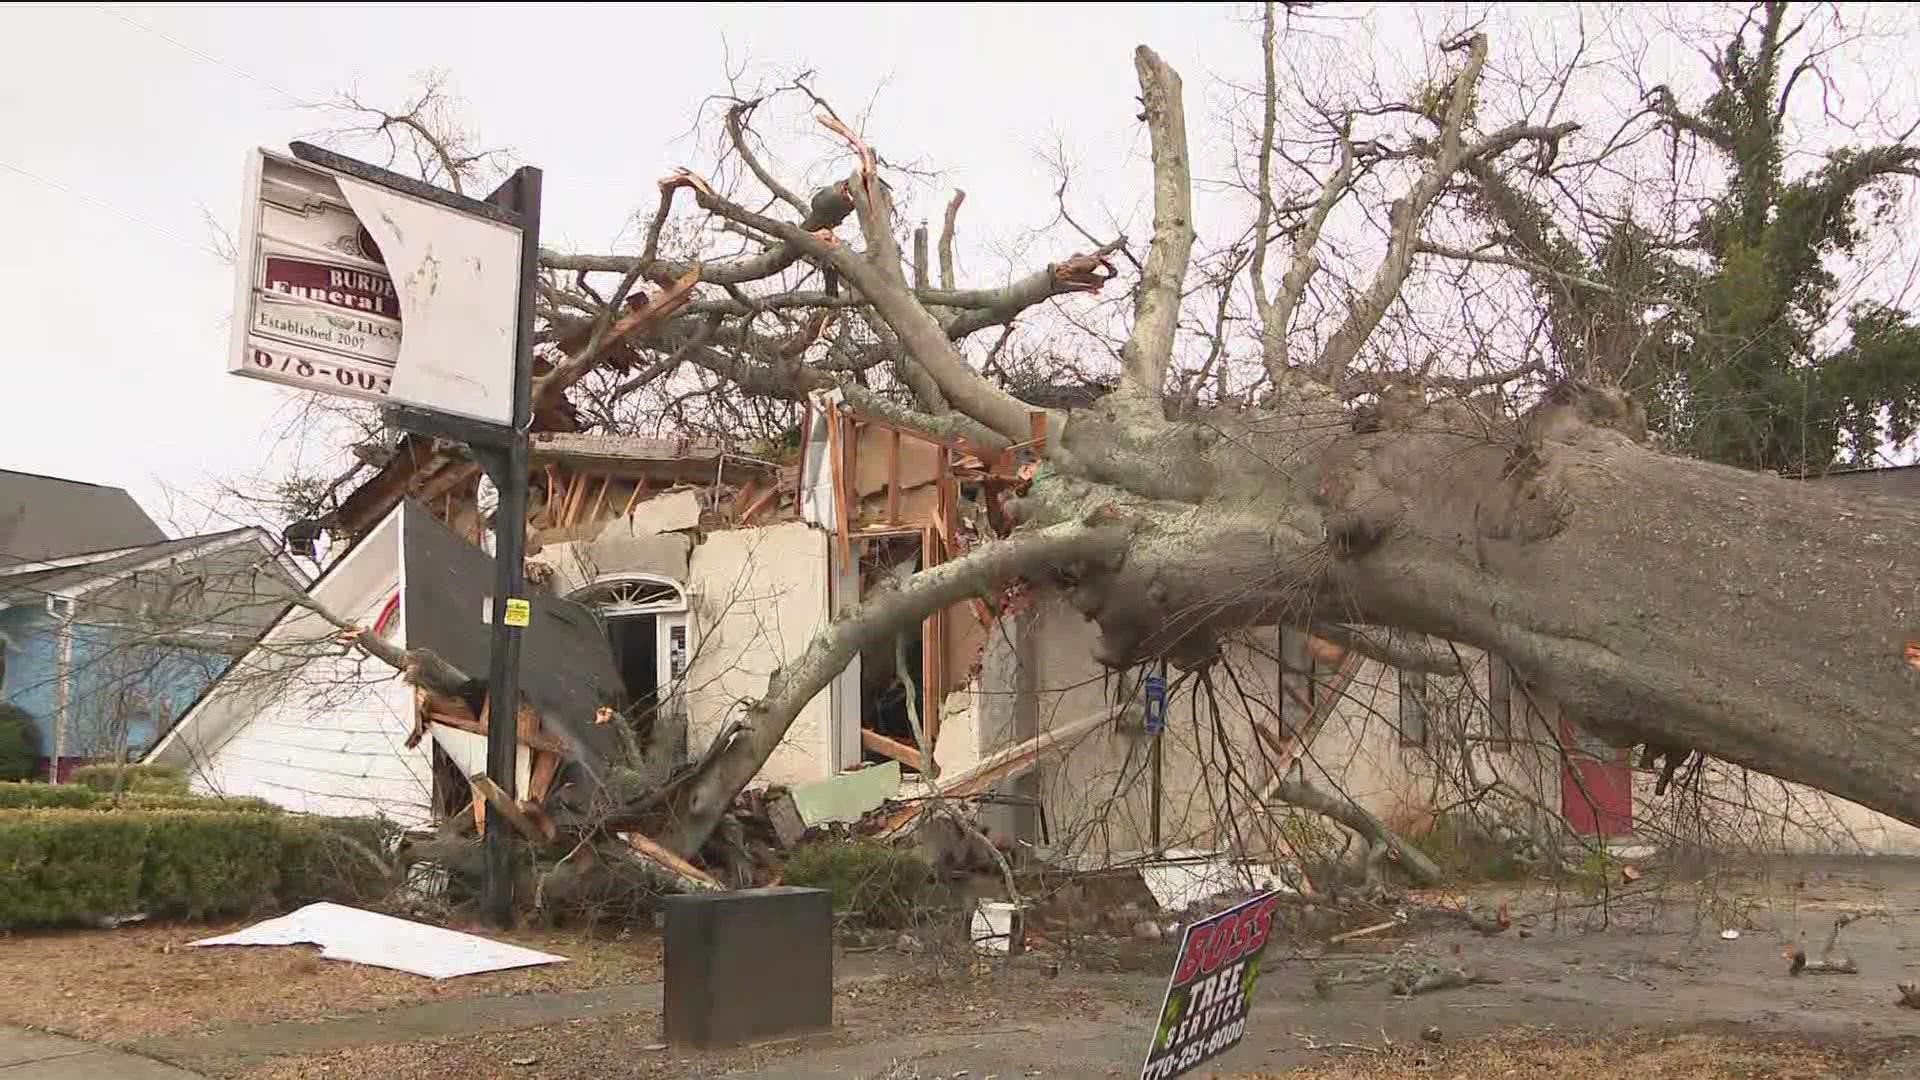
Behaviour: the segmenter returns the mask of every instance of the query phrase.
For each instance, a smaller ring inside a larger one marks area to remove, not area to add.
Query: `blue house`
[[[306,574],[281,554],[265,531],[251,527],[171,540],[123,489],[0,469],[0,700],[22,708],[36,722],[45,769],[63,779],[73,766],[96,760],[135,760],[287,608],[290,593],[305,588]]]

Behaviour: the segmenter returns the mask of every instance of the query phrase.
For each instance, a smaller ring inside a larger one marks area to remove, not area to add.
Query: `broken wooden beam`
[[[937,772],[929,774],[929,769],[923,764],[919,751],[915,748],[871,730],[862,728],[860,734],[863,749],[884,755],[920,772],[924,775],[937,775]],[[937,770],[937,762],[933,768]]]
[[[528,790],[526,794],[528,799],[537,804],[544,803],[562,760],[559,755],[549,751],[535,751],[533,759]]]
[[[1044,757],[1070,750],[1078,739],[1113,721],[1116,710],[1103,710],[1044,732],[1034,738],[992,754],[971,768],[955,773],[935,785],[940,797],[959,800],[978,795],[997,783],[1021,774]],[[896,835],[913,824],[924,808],[920,803],[912,803],[887,812],[878,820],[874,834],[883,839]]]
[[[887,519],[889,524],[899,524],[899,486],[901,435],[899,429],[890,429],[890,436],[886,493],[887,499]]]
[[[459,730],[481,735],[487,734],[488,728],[485,718],[476,718],[463,700],[433,694],[428,700],[426,716],[429,721]],[[562,755],[571,754],[571,743],[562,735],[540,731],[523,736],[522,741],[529,749],[546,751]]]
[[[745,510],[738,519],[738,523],[742,525],[749,525],[767,506],[775,501],[779,495],[779,488],[777,484],[760,494]]]

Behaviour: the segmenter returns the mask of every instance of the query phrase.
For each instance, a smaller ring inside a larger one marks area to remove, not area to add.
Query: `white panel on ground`
[[[319,944],[324,958],[398,970],[436,979],[563,962],[568,959],[468,934],[324,901],[228,935],[191,942],[193,946],[242,945],[265,946]]]
[[[1271,868],[1244,861],[1233,861],[1221,854],[1188,850],[1169,850],[1166,860],[1140,865],[1139,870],[1143,881],[1164,912],[1180,912],[1227,893],[1248,890],[1264,892],[1274,890],[1293,891]]]

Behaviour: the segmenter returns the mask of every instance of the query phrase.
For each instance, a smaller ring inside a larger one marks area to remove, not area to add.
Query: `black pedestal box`
[[[665,980],[663,1016],[665,1041],[674,1047],[707,1048],[824,1032],[832,1028],[833,928],[830,893],[819,888],[776,887],[719,893],[675,895],[666,898],[664,937]]]

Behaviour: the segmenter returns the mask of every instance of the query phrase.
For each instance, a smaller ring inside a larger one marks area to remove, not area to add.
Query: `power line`
[[[168,227],[117,206],[104,199],[82,192],[1,158],[0,168],[54,189],[70,197],[103,209],[130,222],[140,225],[211,255],[224,262],[230,261],[228,255],[204,241],[196,241]]]
[[[153,35],[183,51],[207,63],[273,91],[298,106],[304,107],[312,103],[297,96],[276,84],[178,39],[153,26],[106,5],[93,5],[99,10],[116,18],[130,26]]]

